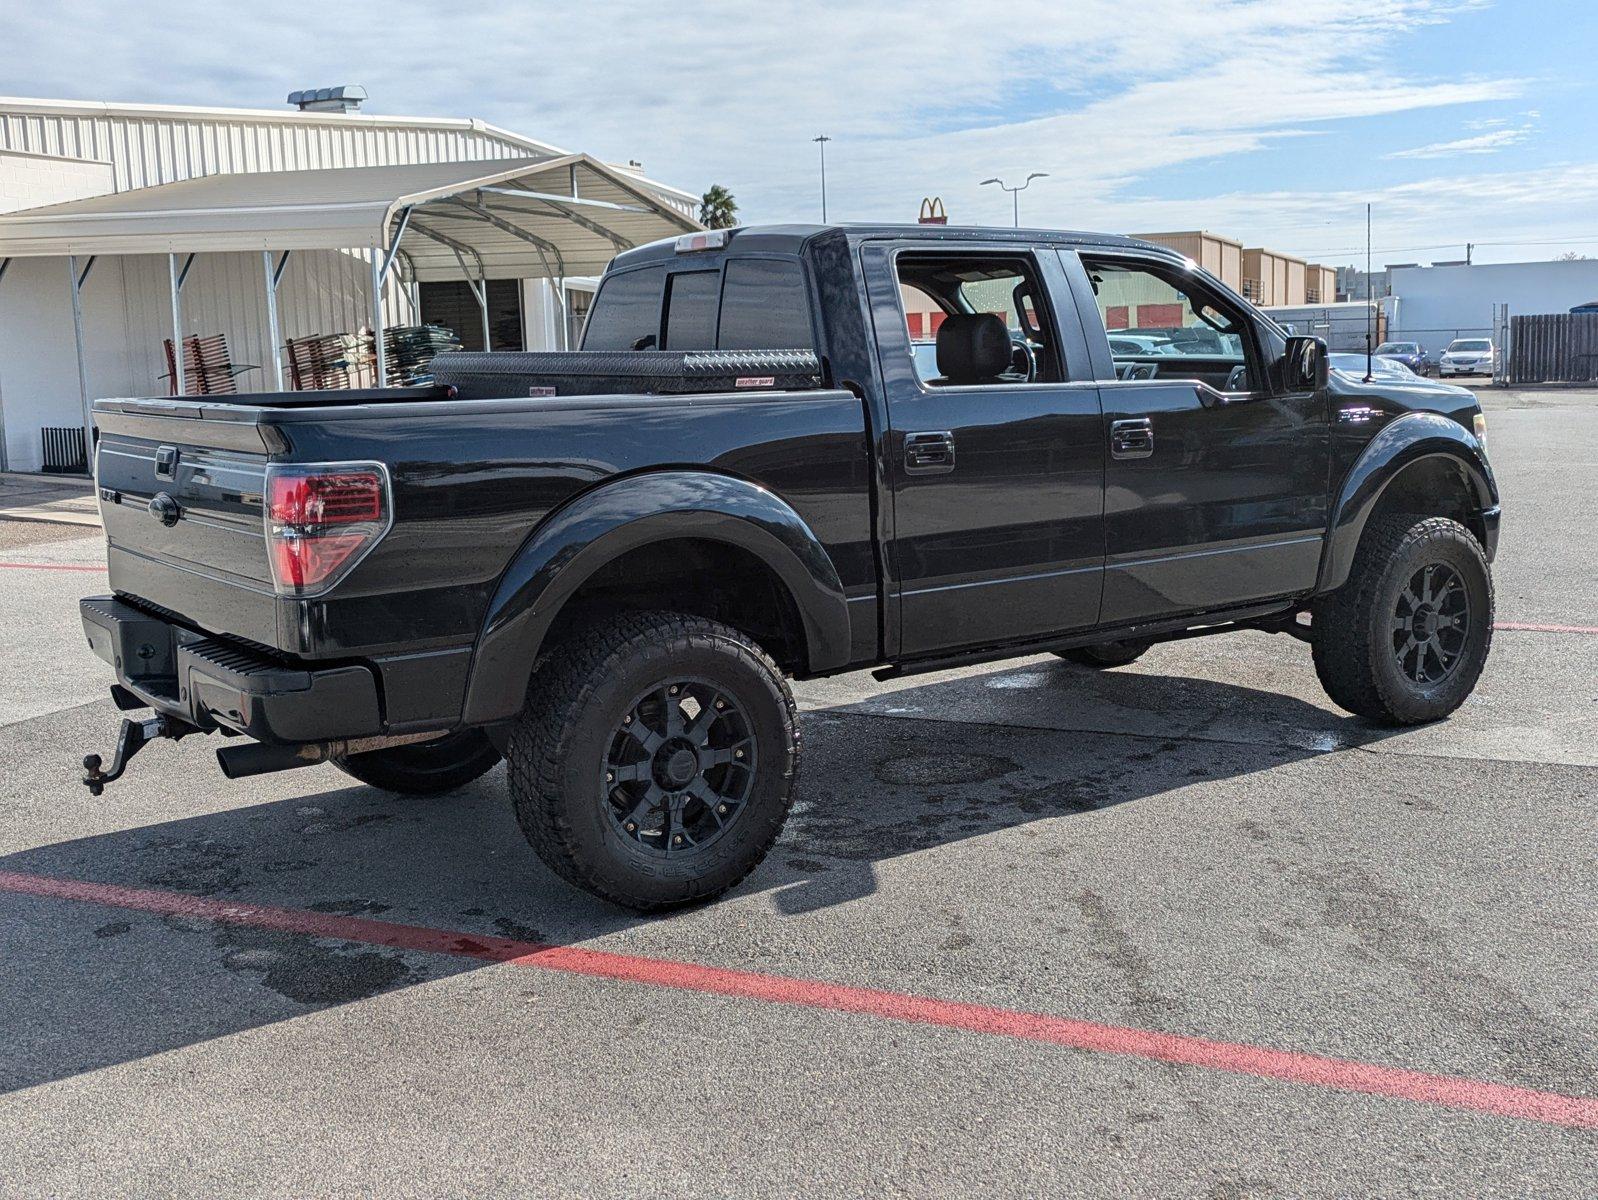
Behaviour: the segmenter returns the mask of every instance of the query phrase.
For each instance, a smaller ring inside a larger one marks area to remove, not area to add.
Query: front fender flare
[[[1371,514],[1376,510],[1384,493],[1404,471],[1424,460],[1442,456],[1458,466],[1472,491],[1475,510],[1480,514],[1496,513],[1499,503],[1497,485],[1479,439],[1456,421],[1436,413],[1417,412],[1398,417],[1379,431],[1362,452],[1342,484],[1331,518],[1316,591],[1333,591],[1347,580],[1358,545]]]
[[[463,719],[470,726],[505,720],[521,709],[531,671],[548,630],[566,601],[598,570],[629,550],[668,539],[693,538],[726,543],[753,553],[775,573],[792,597],[804,627],[809,670],[822,671],[846,665],[850,652],[849,614],[844,589],[829,555],[800,515],[780,497],[749,481],[708,471],[652,471],[615,480],[583,495],[548,516],[527,539],[507,567],[490,602],[474,654]]]

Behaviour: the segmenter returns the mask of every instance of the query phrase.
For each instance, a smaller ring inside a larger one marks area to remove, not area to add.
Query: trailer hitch
[[[196,727],[163,715],[158,715],[142,720],[124,718],[119,733],[110,769],[102,772],[102,757],[96,753],[84,756],[83,765],[86,773],[82,781],[94,796],[101,796],[106,784],[121,777],[131,759],[150,742],[162,738],[176,740],[197,731]]]

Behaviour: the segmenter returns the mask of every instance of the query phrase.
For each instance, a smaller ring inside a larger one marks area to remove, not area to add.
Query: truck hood
[[[1474,416],[1481,411],[1476,395],[1468,389],[1457,385],[1416,377],[1413,382],[1385,377],[1375,377],[1368,384],[1361,376],[1334,369],[1329,374],[1329,391],[1334,409],[1360,404],[1380,410],[1388,419],[1412,412],[1432,412],[1449,417],[1468,429],[1473,429]]]

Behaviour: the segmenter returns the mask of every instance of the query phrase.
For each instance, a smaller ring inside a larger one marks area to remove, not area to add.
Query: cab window
[[[898,256],[896,269],[912,359],[918,379],[928,388],[956,386],[1010,386],[1035,382],[1057,382],[1064,378],[1063,364],[1053,327],[1042,316],[1040,279],[1029,255],[983,253],[966,255],[905,253]]]
[[[1115,365],[1115,378],[1126,382],[1162,379],[1198,380],[1219,391],[1247,393],[1256,390],[1256,353],[1252,343],[1251,324],[1242,310],[1178,267],[1111,258],[1082,257]]]
[[[585,328],[582,344],[584,350],[626,351],[656,348],[660,331],[661,300],[665,269],[658,266],[619,273],[602,280]]]
[[[716,346],[723,350],[778,349],[814,349],[815,343],[810,314],[809,292],[801,265],[797,260],[752,258],[730,258],[724,267],[719,330]]]
[[[702,350],[715,348],[717,301],[720,273],[713,271],[680,272],[670,276],[667,286],[664,349],[675,350]]]

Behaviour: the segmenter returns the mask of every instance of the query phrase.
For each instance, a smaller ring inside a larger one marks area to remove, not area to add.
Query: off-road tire
[[[1141,657],[1150,647],[1150,643],[1145,641],[1114,641],[1054,652],[1062,659],[1088,668],[1103,669],[1127,665]]]
[[[1362,535],[1347,582],[1336,591],[1316,600],[1312,608],[1313,658],[1319,679],[1331,699],[1349,712],[1387,725],[1414,725],[1447,717],[1470,696],[1486,663],[1492,637],[1493,587],[1483,547],[1464,526],[1453,520],[1410,513],[1395,513],[1375,518]],[[1438,682],[1427,684],[1410,679],[1394,656],[1394,621],[1399,598],[1416,573],[1431,563],[1449,567],[1462,582],[1469,602],[1469,622],[1458,662]]]
[[[780,668],[753,639],[726,625],[697,616],[663,612],[633,612],[597,619],[576,632],[542,659],[530,682],[525,707],[513,726],[507,757],[510,790],[518,823],[538,856],[566,882],[620,906],[648,913],[707,900],[735,887],[759,865],[777,840],[791,807],[799,763],[800,737],[794,700]],[[638,697],[674,678],[703,679],[734,697],[749,722],[756,763],[743,809],[719,838],[683,857],[658,857],[623,835],[613,819],[605,781],[606,764],[620,724]]]
[[[361,782],[391,792],[421,796],[439,795],[456,789],[478,778],[498,764],[502,757],[481,730],[465,730],[438,740],[394,747],[350,756],[336,757],[331,760],[337,768]]]

